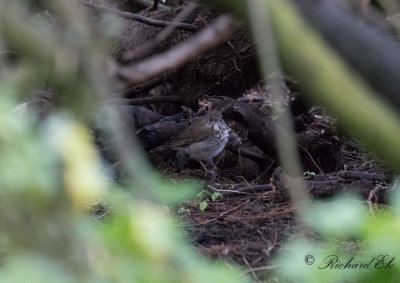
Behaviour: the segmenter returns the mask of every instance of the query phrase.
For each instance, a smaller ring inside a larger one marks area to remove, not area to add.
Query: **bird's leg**
[[[207,176],[209,185],[213,185],[215,183],[217,172],[216,174],[217,170],[216,165],[214,163],[212,159],[208,160],[208,163],[211,164],[211,168],[208,172]]]
[[[211,163],[212,169],[213,171],[217,171],[218,169],[216,165],[216,163],[214,163],[212,159],[209,161]],[[218,159],[217,163],[219,161]]]
[[[205,166],[201,160],[199,160],[200,163],[206,172],[205,176],[204,177],[209,180],[208,181],[209,185],[213,185],[215,183],[216,175],[215,171],[213,168],[211,171]]]
[[[210,173],[206,166],[205,166],[201,160],[198,160],[201,165],[206,172],[209,173]]]
[[[224,158],[225,154],[225,152],[222,152],[221,155],[215,163],[214,163],[212,159],[211,162],[213,165],[214,169],[217,169],[216,165],[220,162],[220,160]]]
[[[210,166],[211,164],[211,170],[213,171],[217,171],[217,168],[215,164],[212,160],[211,158],[211,160],[207,160],[207,162]],[[208,169],[204,163],[200,160],[198,160],[201,165],[206,172],[209,173],[210,173],[210,169]]]

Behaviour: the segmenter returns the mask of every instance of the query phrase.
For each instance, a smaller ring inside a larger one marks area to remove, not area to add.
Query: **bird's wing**
[[[174,147],[183,147],[191,144],[197,142],[201,141],[205,139],[211,135],[212,129],[211,127],[205,127],[203,123],[200,121],[194,121],[189,127],[183,130],[179,133],[169,142],[169,146]]]

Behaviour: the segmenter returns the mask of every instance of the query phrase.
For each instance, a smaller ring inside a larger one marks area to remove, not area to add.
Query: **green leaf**
[[[205,196],[211,196],[211,193],[206,190],[203,190],[199,192],[196,196],[198,198],[203,198]]]
[[[212,201],[216,201],[216,199],[221,198],[222,198],[222,194],[219,192],[214,192],[211,197]]]
[[[200,210],[203,211],[207,208],[208,205],[207,200],[205,200],[201,202],[199,206]]]

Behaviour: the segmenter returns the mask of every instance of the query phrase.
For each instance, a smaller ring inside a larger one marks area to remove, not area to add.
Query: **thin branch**
[[[162,84],[169,77],[166,76],[162,77],[156,77],[150,80],[148,80],[139,84],[137,84],[133,85],[128,88],[119,91],[111,94],[110,97],[118,98],[121,97],[132,98],[137,95],[144,93],[148,93],[151,89]]]
[[[318,165],[313,158],[309,151],[304,147],[298,143],[297,142],[297,146],[301,148],[303,150],[304,150],[311,160],[314,165],[319,171],[319,172],[323,174],[324,172],[320,166],[318,166]]]
[[[254,268],[252,268],[241,273],[239,277],[241,277],[251,272],[259,271],[263,271],[267,270],[276,269],[282,266],[283,265],[271,265],[267,266],[263,266]]]
[[[207,187],[216,192],[220,193],[225,197],[239,195],[243,195],[261,192],[271,191],[272,189],[271,185],[269,184],[261,184],[259,185],[249,185],[247,186],[239,185],[231,189],[223,190],[225,189],[218,189],[212,186],[208,185]]]
[[[208,223],[212,222],[217,220],[228,213],[233,211],[237,209],[250,202],[250,200],[246,200],[246,201],[233,208],[223,212],[217,217],[209,219],[203,222],[199,223],[189,224],[184,223],[182,224],[178,224],[174,226],[181,227],[181,226],[188,227],[193,227],[207,224]],[[254,202],[253,200],[252,204]]]
[[[100,11],[111,13],[118,16],[128,19],[134,20],[151,26],[160,27],[173,26],[179,29],[193,32],[199,29],[194,25],[185,23],[177,22],[171,22],[152,19],[138,14],[122,11],[112,7],[108,7],[96,4],[95,3],[83,0],[78,0],[81,4],[87,7],[93,8]]]
[[[264,163],[266,161],[266,157],[261,154],[257,153],[244,149],[240,149],[239,152],[242,156],[253,160],[259,163]]]
[[[143,57],[153,51],[155,47],[169,37],[176,28],[176,26],[170,25],[163,30],[158,34],[156,38],[146,43],[141,45],[134,49],[129,51],[122,56],[123,61],[127,62],[132,61],[136,58]],[[194,3],[189,3],[173,20],[173,22],[180,22],[186,18],[198,5]]]
[[[181,66],[190,60],[225,41],[234,31],[236,26],[236,22],[232,16],[228,15],[221,15],[209,26],[205,28],[189,40],[179,44],[176,47],[165,52],[151,57],[141,62],[123,67],[118,71],[119,77],[126,81],[131,85],[139,83],[155,77],[165,72],[171,71]]]
[[[226,148],[228,150],[234,153],[237,153],[244,157],[252,160],[258,163],[265,163],[267,159],[264,155],[257,153],[244,149],[238,149],[233,146],[228,145]]]
[[[246,200],[246,201],[236,206],[231,209],[225,211],[221,213],[218,217],[211,219],[208,220],[201,223],[197,223],[196,225],[203,225],[212,221],[216,220],[229,213],[230,212],[231,212],[241,207],[250,202],[250,200]]]
[[[109,99],[103,102],[108,103],[122,104],[129,105],[145,105],[149,104],[168,103],[177,103],[182,102],[182,97],[181,97],[177,95],[173,95],[169,96],[155,96],[139,98],[125,99],[121,98],[121,99],[116,98],[112,99]]]
[[[243,256],[242,255],[242,259],[245,264],[246,264],[249,269],[248,270],[252,273],[253,277],[256,281],[260,281],[260,280],[253,269],[250,265],[246,258]]]
[[[370,210],[374,218],[375,218],[374,212],[373,209],[373,200],[371,200],[375,197],[378,201],[378,197],[377,197],[379,190],[383,190],[385,188],[381,185],[379,184],[375,186],[374,189],[371,190],[368,197],[367,202],[369,205]]]

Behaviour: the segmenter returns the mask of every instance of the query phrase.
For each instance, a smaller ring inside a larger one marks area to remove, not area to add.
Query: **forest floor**
[[[194,178],[205,180],[205,173],[197,161],[190,160],[179,170],[173,157],[162,156],[151,150],[167,141],[182,125],[182,117],[163,123],[160,117],[169,118],[184,112],[188,109],[199,110],[216,109],[221,111],[226,122],[243,141],[242,148],[254,154],[250,158],[234,151],[226,149],[213,159],[218,169],[213,187],[221,191],[237,191],[212,200],[213,191],[177,207],[173,211],[182,223],[189,239],[200,252],[208,257],[235,262],[254,274],[255,269],[268,268],[269,260],[286,242],[293,240],[300,228],[295,220],[296,212],[287,193],[287,184],[291,180],[278,165],[278,161],[269,145],[274,145],[274,130],[273,121],[279,119],[279,115],[273,115],[276,105],[269,97],[269,89],[265,88],[258,71],[257,54],[245,28],[238,28],[232,35],[230,39],[203,54],[194,54],[195,60],[191,60],[183,67],[174,69],[143,83],[126,89],[123,95],[130,105],[134,105],[136,132],[155,167],[173,178]],[[287,95],[285,103],[292,112],[298,150],[304,176],[296,178],[302,178],[310,198],[325,199],[342,192],[350,191],[360,194],[370,205],[386,202],[385,188],[390,177],[381,164],[358,142],[337,129],[336,120],[328,115],[321,108],[304,104],[294,80],[282,74],[282,83]],[[116,59],[129,66],[133,61],[142,62],[152,55],[163,56],[180,44],[194,49],[190,40],[197,35],[186,31],[171,32],[170,37],[161,41],[157,36],[161,31],[157,28],[133,21],[128,22],[116,53]],[[200,27],[212,27],[213,20],[218,18],[218,13],[203,8],[191,18],[191,23]],[[185,7],[166,12],[146,12],[146,16],[161,20],[172,20],[185,11]],[[230,110],[224,111],[224,102],[233,104]],[[138,123],[142,114],[146,123]],[[207,206],[200,209],[206,200]],[[238,187],[247,189],[239,192]],[[133,52],[134,56],[126,56]],[[143,50],[148,45],[152,46]]]
[[[283,183],[279,178],[282,173],[275,161],[271,159],[269,164],[263,164],[263,171],[257,170],[257,175],[250,175],[247,167],[249,161],[226,150],[216,157],[218,170],[217,179],[214,186],[228,190],[239,186],[249,188],[244,192],[238,192],[211,200],[212,190],[175,208],[174,212],[181,221],[189,239],[200,253],[210,258],[234,262],[242,266],[257,279],[256,271],[268,269],[273,265],[270,260],[286,242],[294,240],[301,228],[296,221],[296,212],[289,198],[282,198],[280,191],[285,189]],[[373,159],[358,142],[337,132],[335,120],[323,113],[322,108],[310,108],[309,110],[298,114],[294,119],[296,123],[297,135],[300,139],[314,141],[315,148],[307,146],[310,151],[302,155],[302,164],[307,176],[300,179],[305,182],[310,198],[326,199],[339,193],[349,191],[360,194],[365,200],[365,206],[386,202],[384,191],[388,177],[381,164]],[[182,171],[177,172],[169,159],[157,162],[157,167],[177,178],[190,178],[205,179],[205,172],[196,161],[190,161]],[[251,187],[262,184],[276,184],[261,190],[252,191]],[[200,207],[204,200],[208,203],[203,212]]]

